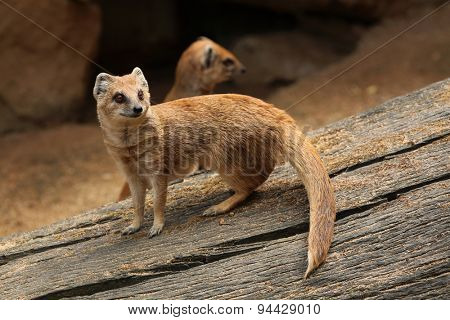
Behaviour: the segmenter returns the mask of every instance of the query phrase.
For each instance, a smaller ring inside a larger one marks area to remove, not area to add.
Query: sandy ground
[[[121,178],[112,160],[107,154],[101,138],[100,129],[95,125],[67,125],[46,130],[9,135],[0,139],[0,148],[2,152],[0,159],[0,174],[2,178],[0,184],[0,235],[5,235],[12,232],[30,230],[85,210],[114,200],[119,190]]]
[[[437,81],[450,77],[450,5],[435,14],[375,53],[370,54],[376,49],[429,13],[432,9],[423,9],[408,13],[404,19],[394,19],[388,20],[370,30],[364,35],[355,51],[341,61],[323,69],[311,77],[299,81],[287,87],[280,89],[268,98],[269,101],[285,109],[299,122],[308,127],[316,128],[370,108],[396,96],[405,94]],[[306,96],[343,71],[367,56],[369,57],[324,87],[301,102],[292,106],[296,102]]]
[[[112,201],[116,198],[123,180],[105,150],[97,123],[82,125],[65,125],[55,128],[9,135],[0,138],[0,227],[0,236],[19,231],[27,231]],[[446,8],[409,32],[300,104],[291,107],[289,111],[300,123],[316,127],[361,111],[390,98],[427,85],[450,76],[450,8]],[[387,21],[371,30],[364,36],[355,52],[311,77],[297,82],[274,93],[269,99],[282,107],[287,107],[366,54],[425,14],[423,10],[412,14],[404,20]]]

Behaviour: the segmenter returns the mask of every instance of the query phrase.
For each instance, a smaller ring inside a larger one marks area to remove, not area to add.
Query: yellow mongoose
[[[230,80],[235,75],[241,73],[245,73],[246,70],[242,63],[230,52],[215,42],[205,37],[200,37],[194,42],[184,51],[179,60],[176,69],[174,84],[164,100],[164,102],[182,98],[202,95],[211,94],[217,84]],[[130,196],[130,189],[126,182],[122,187],[117,201],[123,200]]]
[[[135,212],[133,223],[121,232],[128,235],[139,230],[144,220],[144,201],[146,189],[153,189],[154,221],[149,234],[150,238],[160,233],[164,225],[164,212],[168,181],[188,175],[195,171],[199,165],[216,172],[236,192],[231,197],[205,211],[203,215],[217,215],[231,210],[244,200],[260,185],[266,180],[276,165],[288,161],[298,172],[306,187],[310,205],[310,224],[308,258],[308,266],[305,277],[325,260],[332,240],[335,217],[335,201],[333,187],[319,155],[297,127],[293,119],[283,111],[256,98],[233,94],[208,95],[181,99],[150,107],[150,94],[147,82],[140,68],[135,68],[131,74],[120,77],[102,73],[97,76],[93,94],[97,102],[97,113],[107,149],[119,167],[124,173],[130,186]]]
[[[182,98],[208,94],[211,94],[217,84],[230,80],[235,75],[241,73],[245,73],[246,70],[242,63],[230,52],[218,44],[205,37],[200,37],[197,41],[193,42],[182,54],[177,64],[174,84],[164,100],[165,102]]]

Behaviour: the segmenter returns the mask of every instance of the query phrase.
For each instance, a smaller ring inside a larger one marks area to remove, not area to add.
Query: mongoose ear
[[[207,69],[210,68],[216,56],[216,54],[210,44],[209,44],[205,46],[202,59],[202,67],[203,69]]]
[[[212,40],[207,37],[203,36],[199,36],[197,39],[197,41],[205,40],[212,41]]]
[[[106,73],[101,73],[97,76],[93,91],[93,95],[96,100],[101,95],[107,92],[109,84],[113,81],[113,77],[110,75]]]
[[[148,88],[148,83],[141,69],[137,67],[135,67],[132,72],[132,73],[140,82],[142,86]]]

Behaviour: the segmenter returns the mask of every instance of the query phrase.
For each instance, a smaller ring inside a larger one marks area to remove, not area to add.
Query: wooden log
[[[167,227],[160,236],[150,239],[146,237],[152,218],[147,217],[144,229],[135,235],[124,237],[119,232],[131,220],[132,212],[129,200],[97,209],[32,232],[13,235],[0,239],[0,299],[58,299],[62,298],[113,299],[123,298],[200,299],[278,298],[282,299],[329,298],[435,298],[448,299],[449,253],[450,179],[450,78],[405,96],[391,100],[376,108],[312,132],[310,136],[326,162],[336,190],[338,212],[335,236],[327,262],[306,280],[301,280],[306,264],[308,220],[308,205],[305,190],[290,166],[278,167],[268,181],[244,204],[229,214],[212,218],[198,217],[204,209],[229,195],[229,191],[213,174],[200,174],[170,187],[167,211]],[[150,197],[146,205],[151,206]]]

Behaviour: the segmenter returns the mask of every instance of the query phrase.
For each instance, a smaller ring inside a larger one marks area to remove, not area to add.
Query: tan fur
[[[211,94],[217,84],[227,81],[237,74],[245,72],[245,68],[239,60],[230,52],[218,44],[205,37],[202,37],[193,43],[184,51],[179,60],[176,69],[175,81],[173,86],[165,98],[165,102],[187,97],[209,94]]]
[[[241,62],[230,52],[218,44],[205,37],[201,37],[194,42],[184,51],[177,64],[174,84],[164,100],[165,102],[187,97],[211,94],[217,84],[227,81],[237,74],[245,72],[245,68]],[[124,200],[130,196],[130,189],[126,182],[122,187],[117,201]],[[230,60],[231,62],[223,63]]]
[[[130,185],[135,211],[135,220],[122,233],[129,234],[138,231],[143,223],[145,190],[153,188],[154,198],[154,222],[148,236],[159,235],[164,225],[164,211],[168,181],[190,174],[200,166],[216,171],[235,192],[233,196],[205,211],[204,215],[215,215],[229,211],[243,201],[260,185],[266,180],[276,165],[289,161],[297,171],[305,184],[310,204],[310,225],[307,276],[325,260],[332,239],[335,216],[335,202],[333,188],[325,168],[314,148],[296,126],[294,120],[283,111],[255,98],[235,94],[211,95],[181,99],[150,107],[148,88],[140,70],[136,67],[132,74],[120,77],[99,74],[93,93],[97,100],[97,110],[107,149],[125,174]],[[131,118],[126,116],[137,104],[145,110],[139,117]],[[128,97],[126,103],[118,104],[112,99],[116,92],[121,92]],[[145,89],[145,99],[141,102],[137,97],[138,89]]]

